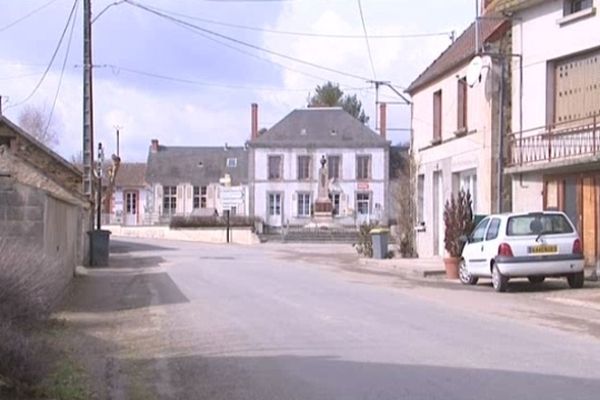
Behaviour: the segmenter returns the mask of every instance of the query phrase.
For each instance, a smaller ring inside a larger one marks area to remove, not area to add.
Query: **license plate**
[[[527,251],[531,254],[553,254],[558,252],[558,247],[555,245],[539,245],[535,246],[530,246]]]

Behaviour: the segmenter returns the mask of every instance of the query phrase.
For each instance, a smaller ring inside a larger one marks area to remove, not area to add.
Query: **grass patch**
[[[68,357],[65,357],[56,363],[55,367],[49,375],[35,391],[38,398],[48,398],[58,400],[86,400],[91,398],[92,394],[89,388],[88,381],[88,377],[83,368],[79,366],[72,360]]]

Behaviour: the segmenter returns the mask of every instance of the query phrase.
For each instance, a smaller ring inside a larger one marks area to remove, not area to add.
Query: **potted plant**
[[[444,240],[445,248],[447,255],[444,261],[447,279],[459,279],[458,271],[460,259],[465,242],[464,238],[472,232],[474,225],[472,210],[472,201],[470,193],[460,190],[456,196],[453,195],[450,200],[446,201],[444,212],[445,235]]]

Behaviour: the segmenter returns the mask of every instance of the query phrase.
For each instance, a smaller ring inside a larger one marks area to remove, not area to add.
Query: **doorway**
[[[137,225],[138,221],[138,192],[125,192],[125,220],[124,218],[125,225],[131,226],[132,225]]]

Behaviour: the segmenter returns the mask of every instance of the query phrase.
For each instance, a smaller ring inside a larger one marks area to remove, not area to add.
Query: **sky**
[[[475,17],[475,0],[361,0],[362,11],[369,40],[365,40],[358,0],[134,0],[140,4],[172,18],[168,19],[121,0],[92,0],[93,22],[93,47],[94,139],[103,143],[106,153],[116,153],[116,126],[121,128],[121,157],[125,163],[146,161],[151,138],[167,146],[200,146],[243,145],[250,137],[250,106],[254,102],[259,104],[259,127],[271,127],[294,109],[305,107],[309,95],[317,85],[332,81],[340,84],[346,94],[357,94],[370,118],[369,126],[375,128],[375,90],[368,80],[389,81],[402,92],[451,42],[447,32],[461,33]],[[67,20],[76,0],[0,0],[0,91],[3,114],[15,122],[26,104],[38,107],[50,116],[60,135],[55,150],[68,159],[82,150],[82,57],[83,41],[82,0],[77,1],[72,32]],[[390,103],[388,107],[388,129],[406,129],[410,127],[410,107]],[[394,144],[408,141],[407,131],[393,130],[387,136]],[[381,89],[380,101],[398,102],[400,98],[388,89]],[[63,31],[64,39],[48,72],[44,75]],[[322,34],[352,37],[323,37]],[[369,47],[374,65],[369,62]]]

